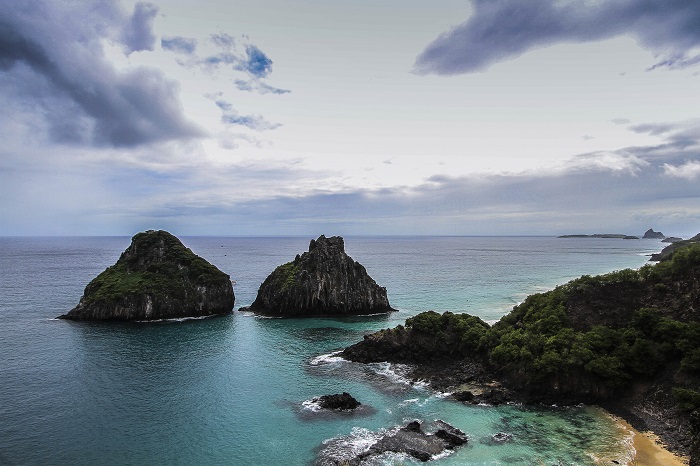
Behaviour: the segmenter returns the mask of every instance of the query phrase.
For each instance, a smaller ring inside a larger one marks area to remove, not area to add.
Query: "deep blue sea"
[[[369,443],[381,429],[390,429],[413,419],[432,421],[439,418],[451,423],[470,435],[469,445],[433,463],[437,465],[585,465],[628,461],[630,434],[596,408],[464,406],[421,384],[408,384],[402,366],[378,364],[368,366],[341,361],[333,353],[359,340],[368,332],[395,326],[416,313],[429,310],[473,313],[490,322],[498,319],[529,294],[544,291],[583,274],[597,274],[646,264],[649,254],[663,248],[659,240],[567,239],[548,237],[345,237],[346,250],[381,285],[386,287],[391,305],[401,311],[388,315],[351,318],[266,319],[238,312],[226,317],[153,323],[77,323],[54,319],[76,305],[88,281],[116,261],[131,239],[127,237],[0,238],[0,465],[306,465],[331,454],[338,458]],[[309,238],[183,237],[184,244],[235,278],[236,309],[252,302],[260,284],[274,268],[308,249]],[[357,413],[331,415],[317,411],[309,401],[315,396],[348,391],[364,405]],[[415,464],[407,457],[388,455],[371,464]],[[495,444],[490,437],[499,431],[513,434],[510,442]]]

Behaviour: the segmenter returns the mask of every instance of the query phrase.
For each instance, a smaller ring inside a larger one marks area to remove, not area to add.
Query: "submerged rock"
[[[498,432],[488,437],[481,439],[480,443],[492,446],[496,445],[500,445],[509,442],[513,440],[513,435],[510,433],[502,432]]]
[[[96,277],[87,285],[78,305],[60,318],[74,320],[153,320],[173,318],[196,317],[230,313],[234,304],[233,287],[229,276],[184,246],[179,239],[167,232],[150,230],[135,235],[130,245],[121,255],[118,261]]]
[[[359,315],[395,311],[390,307],[385,288],[378,285],[367,273],[364,267],[345,253],[343,238],[337,236],[328,238],[322,235],[316,240],[311,240],[308,252],[296,256],[294,261],[279,266],[269,275],[260,287],[256,298],[250,307],[241,308],[242,311],[252,311],[260,314],[282,316]]]

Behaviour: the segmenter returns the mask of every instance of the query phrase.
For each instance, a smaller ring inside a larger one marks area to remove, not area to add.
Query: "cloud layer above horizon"
[[[695,0],[613,0],[591,1],[567,0],[531,0],[524,2],[517,0],[472,0],[473,13],[467,21],[440,35],[416,58],[415,71],[421,73],[452,74],[481,71],[500,61],[517,57],[529,50],[563,42],[591,42],[622,35],[631,35],[644,47],[657,54],[660,59],[649,67],[683,68],[700,63],[700,8]]]
[[[473,0],[468,11],[459,0],[446,0],[428,13],[422,2],[391,0],[386,8],[330,2],[322,6],[302,1],[295,9],[280,0],[204,2],[195,11],[185,2],[105,1],[65,2],[0,0],[0,130],[5,137],[0,153],[0,235],[51,234],[128,234],[147,228],[166,228],[180,234],[286,235],[347,234],[543,234],[616,232],[638,234],[651,227],[669,234],[688,235],[700,232],[700,98],[695,90],[700,82],[700,3],[680,0],[661,1]],[[453,27],[455,16],[468,19]]]

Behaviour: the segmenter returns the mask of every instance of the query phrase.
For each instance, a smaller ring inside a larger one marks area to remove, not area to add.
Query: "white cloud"
[[[639,174],[643,168],[648,167],[650,163],[634,155],[622,153],[608,152],[586,154],[575,157],[564,164],[563,171],[570,171],[586,170],[605,171],[621,174],[633,175],[634,176]]]
[[[664,174],[670,177],[686,179],[691,181],[700,177],[700,161],[692,160],[680,165],[673,165],[667,163],[663,165]]]

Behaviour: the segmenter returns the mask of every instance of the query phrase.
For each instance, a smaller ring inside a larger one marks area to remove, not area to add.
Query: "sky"
[[[125,1],[93,0],[0,0],[0,235],[129,235],[148,229],[165,229],[179,235],[551,235],[581,233],[619,233],[640,235],[649,228],[685,238],[700,233],[700,3],[696,0],[387,0],[299,0]]]

